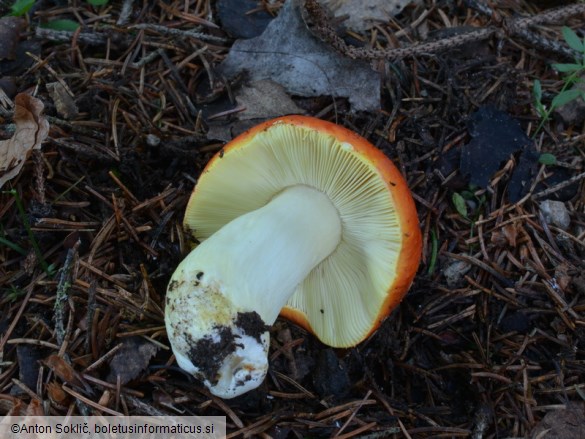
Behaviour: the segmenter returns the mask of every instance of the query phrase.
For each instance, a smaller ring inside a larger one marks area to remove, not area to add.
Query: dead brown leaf
[[[412,3],[420,4],[421,0],[321,0],[321,2],[337,19],[344,20],[344,25],[349,28],[356,31],[361,32],[372,28],[375,24],[387,21],[393,16],[397,15],[407,6]]]
[[[259,80],[242,87],[236,95],[236,101],[246,109],[239,115],[239,119],[264,119],[277,117],[289,114],[301,114],[306,112],[298,107],[290,97],[286,93],[285,89],[279,84],[270,80]]]
[[[236,40],[228,55],[219,67],[220,72],[228,78],[233,79],[245,71],[251,82],[268,79],[282,85],[289,94],[307,97],[321,96],[346,97],[355,111],[377,111],[380,106],[380,74],[372,69],[368,62],[347,58],[314,37],[308,29],[301,16],[299,0],[287,0],[276,19],[272,20],[261,35],[254,38]]]
[[[512,248],[516,247],[519,228],[519,224],[515,223],[507,224],[500,229],[493,232],[490,239],[492,243],[499,247],[511,246]]]
[[[235,119],[228,122],[223,120],[219,121],[211,121],[207,134],[208,139],[229,141],[230,139],[264,120],[290,114],[302,114],[306,112],[297,106],[281,85],[273,81],[267,79],[250,83],[243,86],[235,92],[237,104],[245,109],[237,114]]]
[[[22,400],[11,395],[5,394],[0,394],[0,412],[9,416],[21,416],[24,411],[26,404]]]
[[[585,404],[576,402],[569,402],[564,409],[554,410],[547,413],[542,420],[536,427],[532,433],[531,438],[536,439],[572,439],[583,438],[585,434]]]
[[[77,372],[73,369],[71,365],[62,358],[57,355],[51,355],[42,362],[53,371],[53,373],[63,381],[72,384],[76,386],[82,386],[82,381]]]
[[[516,245],[517,235],[518,229],[516,223],[506,224],[502,229],[502,230],[506,239],[508,243],[511,247],[515,247]]]
[[[58,383],[54,381],[47,384],[47,392],[49,397],[52,402],[61,406],[67,405],[70,399],[70,395],[63,390],[62,386]]]
[[[43,103],[38,99],[24,93],[20,93],[15,97],[14,122],[16,125],[16,130],[12,138],[0,142],[0,188],[9,180],[17,176],[32,150],[36,149],[40,149],[42,143],[48,135],[49,129],[49,123],[41,114],[44,107]]]
[[[46,84],[46,86],[48,91],[55,104],[56,110],[63,118],[68,120],[73,119],[78,115],[78,109],[73,99],[63,84],[59,82],[54,82]]]
[[[134,379],[147,367],[151,359],[156,353],[158,349],[154,344],[140,337],[131,337],[124,341],[122,348],[118,350],[110,363],[110,372],[106,381],[112,382],[116,382],[119,375],[121,384],[125,384]]]
[[[40,401],[37,399],[32,399],[30,403],[26,409],[26,413],[25,416],[43,416],[46,414],[45,413]]]

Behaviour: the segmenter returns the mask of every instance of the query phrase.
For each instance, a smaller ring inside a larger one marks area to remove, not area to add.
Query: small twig
[[[44,170],[44,166],[43,153],[39,150],[34,150],[32,154],[33,161],[34,165],[34,170],[36,185],[38,200],[41,205],[44,206],[46,205],[46,195],[45,197],[46,190]]]
[[[72,91],[67,84],[62,78],[60,74],[55,71],[48,63],[48,59],[44,60],[34,54],[30,52],[26,52],[27,56],[31,57],[40,66],[45,68],[55,79],[57,81],[62,85],[65,90],[71,97],[76,97]]]
[[[480,1],[476,0],[465,0],[465,4],[468,8],[473,9],[487,16],[494,16],[494,9],[492,8],[488,5]]]
[[[13,344],[25,344],[37,346],[41,346],[57,350],[59,349],[59,346],[58,346],[53,343],[52,343],[42,340],[26,338],[12,338],[14,339],[7,340],[6,344],[12,345]]]
[[[135,0],[124,0],[120,13],[119,17],[116,23],[116,25],[121,26],[125,25],[128,21],[132,12],[132,8],[134,1]]]
[[[492,267],[476,258],[467,255],[461,254],[456,254],[448,252],[442,252],[443,255],[451,258],[461,260],[470,264],[475,265],[487,272],[503,283],[507,287],[511,287],[515,284],[511,280],[507,278],[502,274],[497,271]]]
[[[207,34],[191,30],[184,30],[172,28],[160,25],[143,23],[132,26],[132,29],[144,30],[157,32],[164,35],[170,35],[183,38],[192,38],[200,40],[221,43],[227,43],[229,40],[225,38]]]
[[[68,292],[71,285],[71,273],[75,258],[77,254],[77,250],[80,244],[80,240],[78,240],[68,251],[62,268],[60,269],[54,308],[55,316],[55,330],[57,342],[58,345],[62,345],[65,338],[64,316],[65,304],[68,299]]]
[[[13,101],[7,96],[2,87],[0,87],[0,108],[2,111],[2,115],[6,115],[4,113],[5,109],[9,109],[11,113],[12,112],[14,105]],[[12,116],[11,114],[9,115]]]
[[[488,6],[477,1],[472,1],[476,8],[482,12],[495,18],[497,26],[484,27],[475,29],[468,32],[439,40],[421,43],[402,48],[395,48],[382,50],[356,47],[348,44],[339,36],[331,25],[328,15],[317,0],[305,0],[304,7],[300,8],[306,25],[314,35],[344,55],[354,59],[361,59],[374,60],[379,59],[396,60],[411,56],[417,56],[439,52],[457,47],[464,44],[483,40],[496,35],[503,37],[518,37],[527,39],[540,45],[544,44],[548,50],[556,50],[560,47],[539,36],[528,30],[529,27],[538,24],[556,22],[561,22],[574,15],[585,13],[585,4],[581,3],[547,11],[531,17],[524,18],[502,19]],[[560,52],[564,54],[569,53],[572,59],[576,53],[565,48]]]
[[[123,343],[118,343],[120,344],[115,345],[110,351],[103,355],[90,365],[82,372],[85,374],[87,374],[98,367],[105,362],[111,358],[117,351],[123,347]]]
[[[549,51],[557,53],[567,58],[571,59],[575,57],[575,52],[558,41],[549,39],[535,32],[531,31],[527,29],[516,29],[516,35],[532,45],[538,48]]]
[[[70,394],[72,396],[79,402],[83,403],[96,409],[107,413],[112,416],[123,416],[123,413],[118,412],[110,409],[99,404],[91,400],[80,393],[72,389],[65,385],[63,385],[62,388],[65,392]]]
[[[37,27],[35,31],[37,37],[41,40],[47,39],[45,40],[56,42],[70,42],[73,38],[75,33],[70,31],[64,31],[45,28]],[[79,43],[91,46],[102,46],[106,44],[108,39],[108,36],[102,33],[96,32],[81,32],[75,37]]]
[[[5,331],[3,336],[0,340],[0,360],[3,360],[4,350],[5,345],[7,344],[9,339],[25,309],[27,307],[33,292],[33,287],[46,275],[43,273],[35,279],[26,287],[27,293],[21,303],[19,308],[10,325]]]
[[[163,60],[165,64],[169,69],[172,77],[177,85],[178,85],[182,92],[182,99],[185,104],[188,108],[190,114],[197,114],[197,110],[189,97],[189,91],[187,86],[184,82],[176,67],[166,54],[164,50],[160,52],[160,55]]]
[[[538,193],[532,195],[532,199],[536,199],[541,198],[547,196],[564,188],[580,180],[585,178],[585,172],[583,172],[574,176],[558,184]]]
[[[43,400],[31,389],[23,382],[15,378],[12,378],[12,383],[23,391],[33,399],[39,402]]]
[[[130,67],[134,69],[139,69],[158,58],[164,51],[164,49],[160,48],[158,48],[158,49],[150,53],[136,62],[130,64]]]
[[[341,437],[341,433],[345,430],[350,423],[355,417],[357,413],[362,407],[364,402],[368,400],[373,391],[369,390],[368,390],[367,394],[362,398],[362,404],[358,405],[353,411],[352,409],[352,414],[350,415],[346,421],[335,434],[334,438],[335,437]]]
[[[120,179],[116,176],[114,172],[110,171],[109,170],[108,174],[114,181],[129,199],[136,205],[140,203],[140,202],[137,197],[133,194],[127,186],[122,183]]]
[[[547,23],[562,22],[572,15],[583,13],[582,5],[570,5],[566,7],[553,9],[531,17],[527,17],[516,19],[503,20],[495,10],[488,5],[478,0],[466,0],[467,6],[478,11],[486,16],[494,18],[500,24],[510,33],[515,35],[523,39],[532,45],[550,51],[558,53],[568,58],[575,58],[575,52],[566,46],[556,40],[552,40],[528,29],[531,26]]]
[[[188,94],[190,93],[186,85],[180,75],[177,68],[169,58],[164,50],[160,50],[160,55],[165,64],[168,68],[172,77],[175,81],[175,82],[180,88],[183,93]]]

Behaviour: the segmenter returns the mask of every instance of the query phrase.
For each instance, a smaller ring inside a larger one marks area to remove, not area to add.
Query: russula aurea
[[[165,321],[169,338],[179,366],[202,380],[212,393],[223,398],[235,397],[260,385],[266,374],[269,337],[267,326],[273,324],[279,313],[315,334],[323,343],[335,347],[351,347],[369,336],[405,295],[417,270],[421,252],[421,235],[414,203],[404,178],[388,158],[363,138],[343,127],[311,117],[288,116],[264,122],[232,140],[209,163],[202,173],[187,206],[184,225],[200,243],[178,266],[168,286]]]

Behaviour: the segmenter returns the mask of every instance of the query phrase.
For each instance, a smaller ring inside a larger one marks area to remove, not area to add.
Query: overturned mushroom
[[[212,159],[203,172],[189,201],[184,222],[185,226],[201,243],[178,266],[168,286],[165,320],[170,341],[180,367],[201,379],[213,394],[225,398],[235,397],[260,385],[267,373],[269,334],[266,327],[273,324],[279,313],[315,334],[323,343],[335,347],[354,346],[374,332],[381,322],[397,305],[406,293],[418,268],[421,250],[421,237],[414,203],[404,179],[389,159],[360,136],[335,124],[304,116],[289,116],[266,122],[237,137]]]

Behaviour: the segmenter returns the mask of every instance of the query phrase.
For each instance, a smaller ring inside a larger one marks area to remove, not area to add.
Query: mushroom
[[[165,314],[167,333],[179,366],[203,381],[213,395],[231,398],[258,387],[264,379],[268,368],[269,326],[274,323],[279,314],[301,326],[331,347],[352,347],[371,335],[406,294],[417,270],[421,252],[421,236],[415,206],[405,180],[390,160],[362,137],[341,126],[307,116],[286,116],[262,123],[232,140],[211,160],[202,173],[187,206],[183,225],[200,243],[178,266],[168,286]]]

